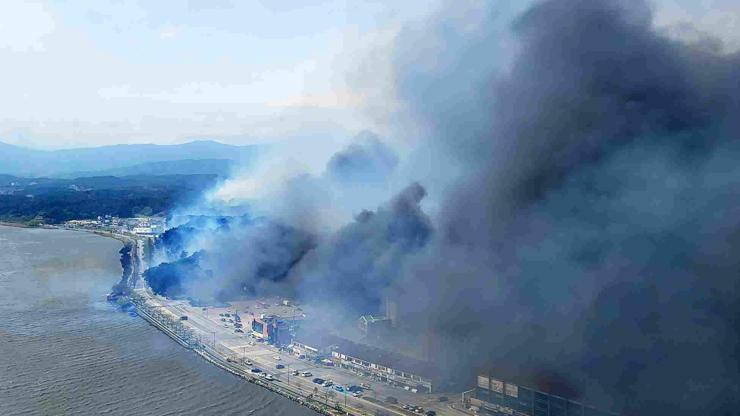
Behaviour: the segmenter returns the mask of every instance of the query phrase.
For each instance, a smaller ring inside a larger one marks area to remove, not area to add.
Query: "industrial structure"
[[[473,407],[478,409],[480,414],[525,416],[617,416],[616,414],[602,411],[575,401],[493,378],[489,375],[479,375],[477,379],[477,385],[475,389],[463,393],[463,404],[469,408]]]

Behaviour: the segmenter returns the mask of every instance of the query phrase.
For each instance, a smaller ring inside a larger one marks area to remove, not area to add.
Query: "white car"
[[[279,356],[274,356],[274,358],[273,356],[274,360],[279,361],[281,360],[281,357]]]
[[[253,364],[254,363],[250,360],[246,360],[245,364],[248,366],[252,366]]]

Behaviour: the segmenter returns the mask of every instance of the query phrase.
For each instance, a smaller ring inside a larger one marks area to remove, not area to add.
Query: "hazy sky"
[[[371,125],[361,107],[362,98],[351,81],[359,74],[373,74],[372,61],[366,57],[379,54],[406,21],[421,19],[436,9],[438,0],[244,0],[159,0],[31,1],[9,0],[0,3],[0,141],[36,147],[52,148],[140,142],[173,143],[198,138],[212,138],[235,144],[286,137],[348,134]],[[658,0],[656,21],[663,26],[692,21],[702,30],[720,35],[732,45],[740,44],[740,9],[735,0]],[[384,76],[379,67],[377,77]]]

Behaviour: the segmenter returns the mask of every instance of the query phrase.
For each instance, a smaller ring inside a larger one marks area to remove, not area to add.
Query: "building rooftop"
[[[423,377],[428,378],[435,378],[437,374],[436,367],[429,362],[423,361],[394,352],[353,342],[337,336],[316,331],[301,331],[295,336],[294,340],[303,344],[321,349],[331,347],[333,351],[369,362],[375,364]]]

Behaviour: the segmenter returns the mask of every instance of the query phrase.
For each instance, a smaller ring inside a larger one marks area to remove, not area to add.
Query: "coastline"
[[[158,316],[147,308],[147,301],[150,295],[147,290],[138,290],[131,288],[131,295],[125,297],[135,306],[137,314],[150,324],[171,338],[181,346],[192,351],[200,357],[219,368],[247,381],[289,399],[322,415],[331,416],[343,415],[362,416],[367,413],[352,412],[347,408],[339,409],[321,404],[319,400],[306,397],[299,392],[292,391],[286,386],[279,386],[262,380],[228,361],[228,357],[220,353],[216,349],[204,344],[196,343],[191,338],[185,338],[177,331],[172,329],[173,322],[168,322],[163,316]],[[105,231],[87,230],[80,230],[116,240],[123,244],[127,244],[138,241],[136,238]],[[141,262],[137,258],[134,262]]]

